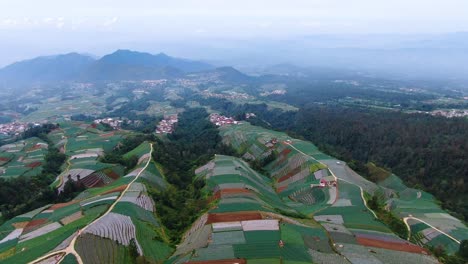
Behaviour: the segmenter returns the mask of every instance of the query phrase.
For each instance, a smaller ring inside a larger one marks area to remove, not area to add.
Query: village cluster
[[[165,115],[163,120],[160,121],[157,126],[156,131],[157,134],[169,134],[173,132],[174,128],[174,124],[178,122],[178,115],[176,114],[172,114],[174,115]]]
[[[278,95],[282,95],[286,94],[286,90],[282,89],[277,89],[275,90],[261,93],[260,96]]]
[[[0,134],[9,135],[18,135],[26,130],[29,126],[29,124],[25,123],[15,122],[11,122],[13,123],[1,124],[0,125]]]
[[[230,99],[230,100],[237,99],[252,99],[252,96],[249,95],[245,93],[232,92],[220,93],[214,93],[207,90],[205,90],[200,93],[205,97],[211,98],[215,98]]]
[[[431,112],[431,115],[436,116],[443,116],[448,118],[459,117],[463,117],[468,116],[468,110],[458,110],[452,109],[454,110],[436,110]]]
[[[216,113],[212,113],[209,118],[210,118],[210,122],[216,125],[217,126],[222,126],[232,124],[239,124],[239,122],[235,120],[231,117],[227,117]]]
[[[111,118],[105,118],[101,119],[97,119],[93,121],[96,124],[106,124],[113,128],[114,129],[120,129],[123,122],[122,120],[119,120]]]

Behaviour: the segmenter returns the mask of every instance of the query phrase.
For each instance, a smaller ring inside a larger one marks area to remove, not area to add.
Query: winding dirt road
[[[142,172],[144,172],[150,163],[151,161],[151,157],[153,150],[153,144],[150,143],[150,147],[149,158],[147,162],[144,167],[127,186],[121,193],[119,197],[115,201],[108,209],[105,213],[75,233],[73,238],[68,246],[64,249],[49,253],[28,263],[37,263],[52,257],[59,255],[61,255],[61,258],[58,263],[59,263],[63,260],[65,256],[69,254],[73,254],[76,258],[76,259],[79,264],[84,264],[80,256],[75,249],[75,244],[77,239],[83,231],[85,231],[88,227],[92,225],[110,213],[114,208],[116,204],[120,201],[131,186],[140,176]]]

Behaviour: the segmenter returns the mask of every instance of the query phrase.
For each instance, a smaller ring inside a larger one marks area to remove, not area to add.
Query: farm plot
[[[328,207],[318,212],[313,216],[334,215],[339,215],[343,218],[344,224],[347,228],[350,228],[379,231],[387,233],[392,233],[384,224],[377,220],[369,210],[365,206],[361,196],[360,189],[356,186],[339,180],[338,189],[341,202],[336,206]]]
[[[215,213],[243,211],[267,211],[271,212],[278,208],[285,211],[294,212],[294,210],[285,205],[279,198],[271,187],[271,180],[261,175],[254,171],[244,162],[238,159],[220,155],[216,155],[214,163],[209,172],[203,171],[203,175],[210,175],[207,179],[207,188],[215,192],[220,191],[222,195],[217,207],[211,213]],[[226,190],[240,189],[245,190],[236,194],[232,193],[228,196]]]
[[[132,219],[135,225],[136,229],[136,237],[141,248],[142,252],[146,258],[150,259],[156,262],[161,262],[168,258],[173,251],[172,247],[168,245],[169,240],[166,236],[162,227],[158,228],[154,228],[150,223],[141,221],[136,219]]]
[[[48,147],[47,143],[38,138],[33,137],[28,139],[15,142],[10,144],[4,145],[0,147],[0,177],[34,176],[41,173],[42,167]]]
[[[445,248],[448,253],[453,253],[458,250],[459,244],[452,239],[427,225],[423,224],[423,221],[460,241],[464,239],[468,239],[468,228],[459,220],[442,210],[433,196],[423,191],[410,188],[404,185],[401,179],[394,175],[392,175],[378,184],[388,189],[394,191],[396,197],[389,199],[388,202],[392,211],[402,217],[406,217],[410,216],[418,219],[421,221],[409,219],[408,223],[410,224],[412,242],[413,241],[418,244],[434,246],[441,246]]]
[[[116,204],[112,211],[112,212],[132,217],[132,219],[137,219],[146,222],[151,223],[152,225],[156,227],[160,227],[160,225],[153,212],[144,209],[132,203],[128,202],[124,202],[120,201],[120,202]]]
[[[90,222],[98,216],[94,214],[86,216],[76,221],[47,233],[25,241],[18,243],[16,246],[15,254],[11,255],[6,259],[2,260],[2,263],[23,263],[31,261],[41,256],[55,248],[61,243],[69,237],[80,228],[81,228]]]
[[[153,200],[148,196],[140,191],[127,191],[120,201],[123,202],[130,202],[144,209],[149,211],[154,212],[155,208],[155,206]]]
[[[83,233],[87,233],[117,241],[121,244],[128,246],[131,239],[136,239],[136,234],[135,227],[130,217],[119,214],[113,213],[111,212],[100,219],[92,225],[86,228],[85,232]],[[138,252],[142,255],[142,250],[140,246],[136,240],[137,248]]]
[[[12,237],[17,235],[12,235],[12,232],[15,232],[15,230],[20,229],[22,230],[29,222],[31,219],[31,217],[17,216],[7,221],[0,226],[0,240],[4,242],[8,241],[10,239],[4,239],[9,236]],[[15,234],[18,234],[19,230],[18,232],[17,230]]]
[[[352,263],[439,263],[436,259],[430,256],[423,254],[418,254],[410,253],[399,251],[388,250],[372,247],[367,247],[358,245],[348,244],[343,244],[342,247],[338,247],[339,252],[343,255]]]
[[[42,100],[40,104],[36,104],[37,110],[19,119],[23,122],[36,122],[40,121],[53,120],[60,116],[69,115],[81,114],[90,115],[94,115],[99,114],[105,111],[105,103],[103,97],[99,96],[94,96],[88,94],[84,97],[80,96],[71,100],[62,100],[59,96]]]
[[[122,132],[117,132],[105,137],[100,136],[104,134],[104,132],[98,130],[91,132],[90,131],[73,127],[65,130],[65,134],[67,137],[67,143],[66,154],[70,156],[78,155],[83,154],[87,152],[92,153],[96,153],[91,150],[100,149],[104,151],[111,151],[118,143],[122,138]]]
[[[120,245],[115,241],[109,239],[90,234],[83,234],[77,239],[76,244],[76,250],[81,257],[84,263],[94,263],[98,264],[103,263],[130,263],[131,259],[129,249],[122,245]]]
[[[191,262],[228,260],[233,258],[244,259],[248,262],[259,263],[266,261],[273,263],[282,259],[284,263],[311,263],[311,257],[308,252],[309,248],[331,251],[327,237],[323,229],[315,228],[303,224],[292,218],[283,216],[274,212],[275,210],[285,211],[298,214],[297,212],[285,205],[271,187],[272,181],[254,172],[243,162],[235,158],[217,155],[214,161],[198,170],[199,176],[206,177],[208,190],[212,190],[219,201],[216,208],[209,211],[206,218],[201,217],[183,239],[182,246],[175,252],[176,263]],[[200,237],[203,241],[192,247],[186,240],[192,240],[193,237]]]
[[[146,182],[150,183],[153,187],[157,187],[161,190],[165,189],[167,187],[167,183],[166,180],[154,161],[150,161],[150,162],[146,168],[146,170],[140,174],[140,178],[136,181],[139,182]]]
[[[335,176],[343,180],[357,185],[367,192],[372,194],[380,188],[374,183],[365,179],[361,176],[349,168],[344,162],[334,159],[326,159],[320,161],[328,166],[329,170],[332,171]]]
[[[135,156],[139,158],[150,152],[150,144],[147,142],[143,142],[137,147],[124,155],[124,158],[129,158],[133,156]]]
[[[111,193],[103,195],[96,196],[86,200],[81,201],[80,204],[81,207],[86,210],[88,208],[99,205],[104,204],[110,204],[114,202],[117,198],[119,194],[120,193],[115,193]]]

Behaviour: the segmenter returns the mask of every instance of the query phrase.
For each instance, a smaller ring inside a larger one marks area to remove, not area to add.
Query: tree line
[[[441,202],[443,207],[451,212],[462,220],[468,219],[468,185],[468,120],[464,118],[452,118],[436,117],[425,114],[412,114],[396,111],[386,111],[378,109],[311,104],[301,108],[297,112],[276,110],[269,110],[266,104],[254,105],[245,104],[241,105],[221,99],[202,99],[203,104],[207,105],[228,115],[242,117],[245,112],[254,112],[258,118],[248,120],[253,124],[289,133],[293,137],[310,140],[326,153],[348,162],[351,167],[365,177],[371,177],[368,164],[371,162],[392,172],[402,178],[407,185],[425,190],[436,196]]]

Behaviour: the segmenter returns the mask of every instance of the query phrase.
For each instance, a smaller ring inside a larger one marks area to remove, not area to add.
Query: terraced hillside
[[[283,133],[268,130],[245,123],[237,126],[226,126],[220,129],[225,142],[236,148],[245,159],[255,159],[260,161],[268,157],[271,153],[275,153],[275,159],[264,167],[270,175],[275,189],[284,202],[296,210],[309,216],[322,223],[330,230],[347,228],[340,233],[346,233],[355,238],[350,240],[365,245],[378,245],[388,248],[397,248],[402,242],[382,223],[376,219],[376,215],[368,208],[364,197],[368,194],[383,193],[386,200],[387,208],[405,221],[411,235],[408,239],[412,242],[422,246],[443,247],[449,253],[453,253],[458,250],[460,242],[464,239],[468,239],[467,228],[462,222],[441,209],[436,200],[428,193],[406,187],[397,176],[393,175],[381,182],[377,183],[370,182],[353,171],[343,162],[320,152],[312,143],[292,138]],[[334,242],[345,243],[349,241],[339,234]],[[393,239],[387,243],[388,235]],[[366,236],[371,231],[372,238]],[[321,182],[324,187],[320,187]]]
[[[147,184],[154,188],[163,188],[165,181],[151,158],[152,147],[151,143],[146,142],[137,148],[148,152],[133,151],[139,153],[139,163],[133,170],[124,176],[102,187],[94,187],[86,190],[69,202],[48,205],[23,215],[18,216],[3,224],[0,228],[0,258],[2,263],[21,263],[46,261],[48,263],[57,263],[62,260],[83,263],[126,263],[132,259],[130,247],[135,246],[137,255],[144,255],[147,261],[160,262],[170,255],[172,249],[156,216],[154,203],[147,193]],[[157,181],[160,185],[152,184]]]
[[[119,164],[103,163],[99,157],[118,146],[130,132],[126,131],[105,132],[84,123],[67,122],[49,134],[52,144],[66,154],[67,160],[54,185],[61,192],[68,181],[81,182],[87,189],[66,203],[51,204],[11,219],[0,226],[0,263],[128,263],[136,260],[151,263],[412,263],[438,263],[425,246],[443,246],[450,253],[457,251],[460,241],[468,238],[468,230],[464,224],[441,209],[431,195],[405,186],[397,176],[392,175],[377,183],[370,182],[353,171],[343,162],[321,153],[312,143],[292,138],[285,134],[253,126],[248,123],[220,127],[220,133],[224,142],[234,147],[243,158],[215,155],[214,159],[195,170],[196,178],[205,182],[202,192],[211,202],[207,212],[200,216],[185,233],[178,245],[172,244],[164,226],[158,218],[158,209],[149,193],[171,189],[154,159],[154,145],[146,141],[122,156],[127,159],[134,158],[134,168],[125,168]],[[404,220],[410,232],[408,238],[400,238],[368,207],[366,197],[378,192],[384,196],[387,208]],[[40,144],[40,139],[31,138],[29,142],[7,146],[5,150]],[[263,173],[253,170],[249,162],[258,167]]]
[[[0,177],[32,176],[41,173],[43,162],[48,148],[48,144],[39,138],[34,137],[4,145],[0,147]]]
[[[363,213],[361,208],[365,208],[360,199],[359,187],[356,194],[350,186],[343,187],[344,199],[349,199],[351,204],[339,204],[335,201],[331,204],[321,203],[321,208],[315,205],[317,212],[322,208],[323,214],[313,214],[314,218],[307,217],[301,213],[305,211],[304,202],[289,198],[276,191],[273,187],[279,183],[252,170],[246,162],[234,157],[217,155],[214,160],[196,170],[197,176],[206,180],[206,191],[213,193],[217,201],[215,206],[197,220],[190,230],[185,233],[183,242],[179,245],[171,260],[174,263],[347,263],[406,263],[410,260],[414,263],[438,263],[435,259],[427,254],[426,250],[394,235],[381,223],[367,216],[362,217],[366,226],[358,226],[353,220]],[[357,214],[351,215],[347,210],[340,216],[340,211],[346,207],[354,208]],[[314,190],[307,182],[304,186]],[[330,208],[335,211],[326,212]],[[339,182],[338,189],[342,189]]]
[[[116,147],[119,142],[129,132],[119,131],[104,132],[87,123],[75,122],[65,122],[60,124],[60,129],[54,130],[48,135],[57,148],[67,155],[67,165],[61,174],[57,176],[55,184],[59,191],[62,191],[67,181],[71,180],[76,181],[80,180],[86,188],[104,186],[116,180],[124,174],[124,169],[121,165],[101,163],[98,158],[103,155],[105,151],[109,151]]]

